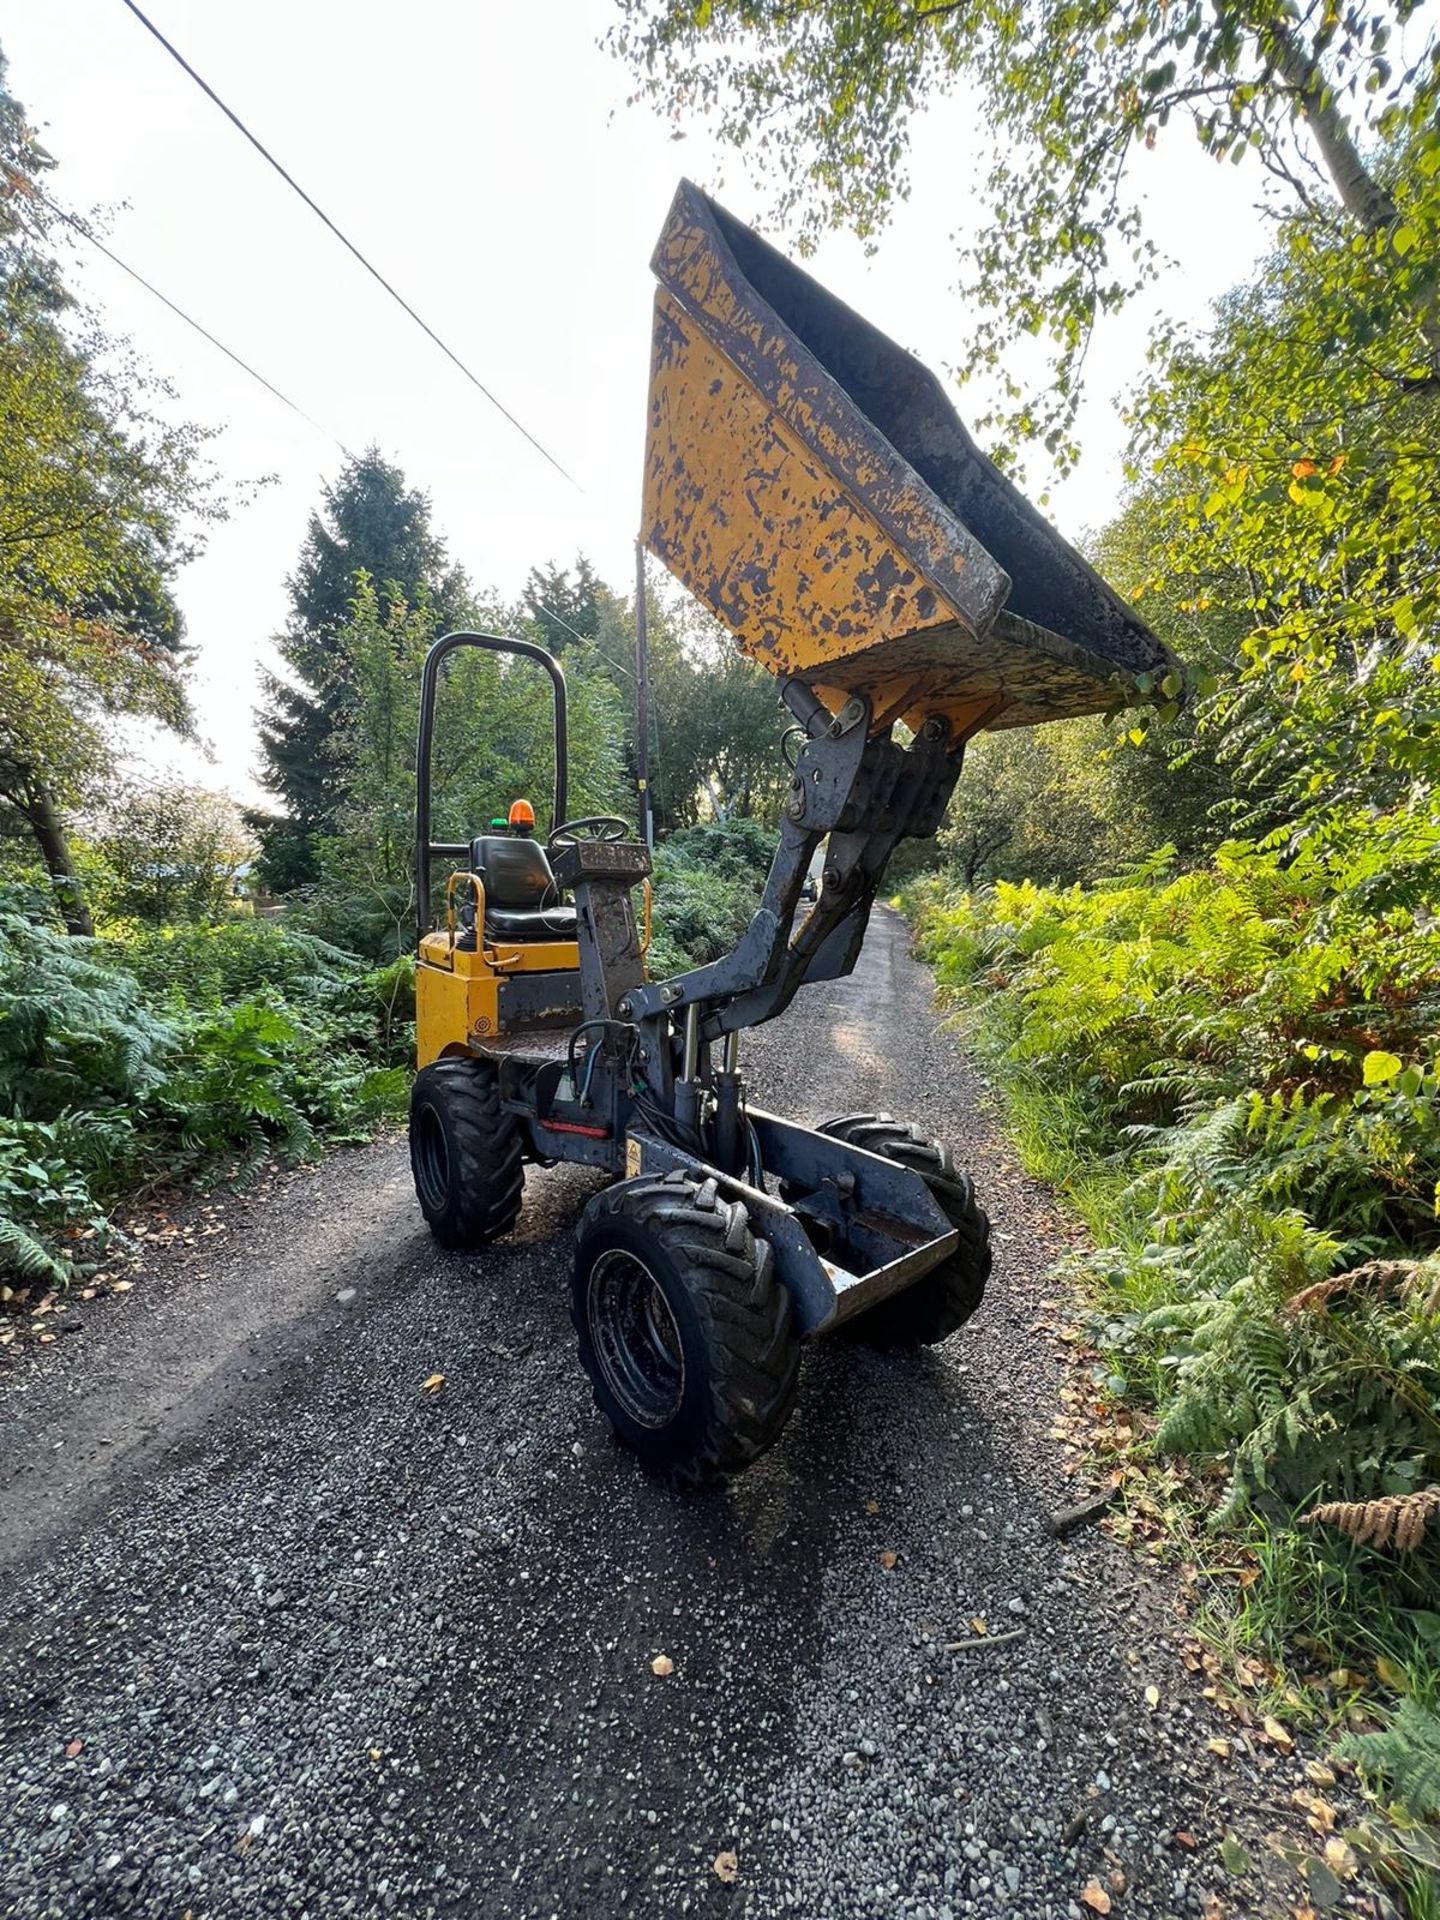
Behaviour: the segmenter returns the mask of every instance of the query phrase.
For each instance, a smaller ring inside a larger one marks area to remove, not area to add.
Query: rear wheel
[[[411,1091],[409,1137],[412,1172],[421,1209],[437,1241],[455,1250],[473,1250],[507,1233],[519,1214],[523,1196],[522,1140],[516,1117],[501,1108],[497,1075],[488,1063],[464,1057],[439,1061],[418,1072]]]
[[[752,1233],[745,1205],[720,1196],[716,1183],[678,1172],[626,1180],[592,1197],[579,1223],[571,1315],[597,1406],[647,1467],[690,1487],[744,1469],[774,1442],[789,1415],[798,1378],[799,1343],[789,1294],[776,1278],[771,1247]]]
[[[846,1327],[856,1336],[874,1345],[913,1347],[938,1343],[965,1323],[981,1304],[992,1266],[989,1218],[977,1203],[971,1178],[956,1169],[948,1148],[888,1114],[847,1116],[826,1123],[819,1131],[884,1157],[919,1173],[960,1238],[954,1253],[912,1286],[868,1309]]]

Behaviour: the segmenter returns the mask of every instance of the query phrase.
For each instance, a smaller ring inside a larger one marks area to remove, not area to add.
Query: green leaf
[[[1220,1861],[1227,1871],[1235,1876],[1249,1871],[1252,1865],[1251,1858],[1246,1850],[1232,1834],[1227,1834],[1220,1844],[1219,1853]]]
[[[1392,1053],[1381,1050],[1373,1050],[1366,1054],[1363,1063],[1363,1084],[1368,1087],[1385,1083],[1393,1079],[1402,1072],[1404,1062]]]

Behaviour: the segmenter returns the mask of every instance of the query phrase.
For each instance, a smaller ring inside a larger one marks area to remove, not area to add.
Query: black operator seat
[[[573,940],[576,936],[576,907],[559,903],[559,891],[544,847],[533,838],[491,833],[473,839],[470,866],[483,882],[485,893],[485,936],[515,940]]]

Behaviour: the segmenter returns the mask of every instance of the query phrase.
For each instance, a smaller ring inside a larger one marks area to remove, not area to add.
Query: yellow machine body
[[[417,1064],[422,1066],[444,1056],[482,1048],[503,1032],[500,1008],[500,986],[503,979],[523,973],[566,973],[573,976],[580,966],[577,942],[557,942],[487,945],[468,952],[453,946],[446,931],[428,934],[420,946],[416,975]]]
[[[476,901],[476,925],[484,925],[484,893],[478,875],[456,874],[447,885],[446,928],[426,934],[419,944],[415,979],[417,1067],[423,1067],[440,1058],[484,1050],[506,1035],[501,998],[502,983],[517,976],[555,975],[557,988],[556,1004],[561,1007],[574,1002],[580,963],[578,941],[478,941],[473,950],[458,944],[454,900],[457,884],[469,888]],[[646,880],[643,897],[642,950],[648,951],[651,928],[651,887]],[[533,1014],[525,1025],[532,1032],[537,1023]]]

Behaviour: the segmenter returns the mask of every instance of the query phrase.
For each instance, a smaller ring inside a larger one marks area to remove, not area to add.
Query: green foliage
[[[51,166],[7,86],[0,54],[0,833],[28,835],[46,866],[75,931],[88,931],[91,923],[66,839],[65,811],[104,792],[113,764],[112,724],[118,716],[139,716],[177,727],[186,724],[181,625],[169,591],[174,572],[197,548],[196,523],[219,513],[201,457],[205,433],[168,420],[170,390],[141,371],[72,306],[49,244],[55,218],[42,179]]]
[[[1075,455],[1070,433],[1092,328],[1152,277],[1160,245],[1181,229],[1188,207],[1147,191],[1146,155],[1182,129],[1217,161],[1250,162],[1279,214],[1311,213],[1374,263],[1369,299],[1355,310],[1352,341],[1383,339],[1390,315],[1408,314],[1418,356],[1376,365],[1440,374],[1433,217],[1440,188],[1436,45],[1405,0],[1363,11],[1183,5],[1137,0],[1106,8],[1065,3],[1021,10],[997,0],[930,6],[860,0],[622,0],[610,43],[636,74],[640,93],[680,123],[710,111],[723,138],[752,158],[783,220],[795,220],[807,241],[832,224],[873,237],[906,193],[913,116],[946,100],[967,123],[983,122],[983,179],[964,172],[963,311],[972,318],[959,363],[989,371],[1017,341],[1039,335],[1052,361],[1028,393],[1011,380],[1002,454],[1038,437],[1062,463]],[[1366,164],[1372,143],[1414,139],[1413,162],[1401,179],[1385,179]]]
[[[781,706],[773,676],[738,651],[728,633],[698,605],[654,592],[647,593],[647,638],[650,663],[651,789],[657,827],[663,831],[691,826],[704,817],[773,816],[788,776],[779,743],[790,718]],[[610,663],[628,707],[633,700],[634,606],[606,594],[601,603],[595,646],[598,654]]]
[[[1086,889],[1000,884],[988,895],[967,895],[942,877],[918,884],[909,898],[920,945],[995,1066],[1032,1161],[1079,1196],[1103,1250],[1084,1264],[1107,1376],[1155,1413],[1155,1449],[1190,1459],[1220,1529],[1288,1531],[1316,1594],[1356,1550],[1318,1528],[1295,1529],[1294,1515],[1321,1500],[1367,1500],[1411,1493],[1440,1479],[1440,937],[1432,915],[1434,843],[1407,812],[1352,821],[1292,852],[1228,842],[1208,867],[1178,873],[1168,850],[1124,877]],[[1370,1590],[1412,1609],[1440,1575],[1440,1552],[1431,1537],[1406,1556],[1363,1550]],[[1350,1617],[1336,1631],[1353,1643],[1361,1624]]]
[[[1110,873],[1139,858],[1155,843],[1161,809],[1144,803],[1123,776],[1123,764],[1135,758],[1134,750],[1114,737],[1101,720],[1084,719],[1038,729],[1019,729],[981,735],[967,748],[964,773],[938,838],[942,858],[969,887],[984,879],[1029,877],[1061,884]],[[1164,828],[1172,826],[1173,807],[1164,807]]]
[[[652,978],[661,979],[716,959],[731,950],[754,916],[774,847],[774,835],[754,820],[741,819],[696,827],[675,834],[655,850],[654,921],[649,967]]]
[[[410,1035],[409,962],[378,973],[318,940],[262,920],[184,927],[102,941],[78,940],[9,911],[0,913],[0,1267],[23,1282],[63,1280],[105,1243],[109,1207],[141,1186],[220,1163],[233,1168],[267,1152],[296,1159],[323,1141],[357,1140],[404,1103]]]
[[[572,569],[563,569],[554,564],[530,569],[522,595],[527,618],[535,639],[554,655],[563,656],[577,641],[594,645],[610,595],[588,560],[581,554]]]
[[[153,926],[190,921],[212,923],[234,910],[240,878],[257,851],[235,803],[223,794],[175,780],[126,786],[98,813],[80,858],[89,897],[100,922],[128,921]]]
[[[286,672],[268,677],[260,727],[264,783],[281,804],[281,813],[252,817],[262,839],[267,882],[280,893],[318,878],[318,842],[345,834],[346,776],[335,736],[350,720],[356,695],[351,654],[343,639],[352,627],[357,583],[373,583],[375,602],[404,604],[432,638],[450,628],[478,624],[469,585],[431,525],[429,497],[407,485],[405,475],[373,446],[346,461],[335,481],[324,488],[322,508],[311,515],[295,571],[288,581],[291,614],[277,644]]]
[[[1198,741],[1223,761],[1236,798],[1233,817],[1254,832],[1287,825],[1338,808],[1401,807],[1419,779],[1429,789],[1440,772],[1433,637],[1440,610],[1440,506],[1435,457],[1440,439],[1440,370],[1428,372],[1424,320],[1396,297],[1385,247],[1355,240],[1324,217],[1308,214],[1287,221],[1261,276],[1224,301],[1207,341],[1169,343],[1137,408],[1133,453],[1139,482],[1125,513],[1100,541],[1101,560],[1171,642],[1219,676],[1215,690],[1197,705]],[[1383,150],[1380,173],[1423,231],[1432,280],[1440,247],[1440,141],[1430,134]]]
[[[1419,1819],[1440,1818],[1440,1716],[1412,1700],[1404,1700],[1385,1727],[1369,1734],[1351,1736],[1342,1743],[1342,1755],[1356,1762],[1367,1776],[1384,1784],[1391,1795]]]
[[[334,675],[346,692],[327,747],[338,808],[332,833],[313,841],[318,877],[295,904],[297,921],[335,944],[383,961],[409,949],[413,925],[414,762],[422,662],[437,633],[433,611],[381,596],[363,572],[356,583],[349,620],[331,637]],[[436,837],[466,842],[522,795],[535,802],[542,835],[548,829],[554,770],[551,682],[537,665],[464,649],[447,662],[439,691],[432,759],[432,825]],[[569,810],[572,816],[629,810],[618,743],[624,731],[620,697],[601,665],[574,649],[567,663],[569,723]],[[490,624],[503,632],[514,623],[503,618]]]

